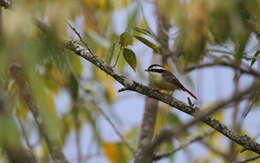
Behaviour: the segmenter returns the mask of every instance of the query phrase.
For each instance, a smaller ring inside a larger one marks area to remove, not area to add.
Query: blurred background
[[[260,0],[245,1],[241,0],[220,1],[208,0],[63,0],[31,0],[9,1],[1,0],[0,43],[0,162],[29,162],[50,162],[55,157],[62,158],[63,153],[68,162],[113,163],[133,162],[133,157],[115,130],[115,126],[131,146],[137,148],[144,108],[145,99],[143,95],[129,91],[117,92],[122,86],[109,76],[90,63],[64,48],[64,41],[73,39],[80,40],[79,34],[91,51],[119,72],[129,78],[144,84],[149,85],[148,75],[144,70],[150,65],[155,63],[163,65],[173,72],[183,84],[197,96],[199,100],[193,101],[195,105],[205,110],[218,101],[226,99],[251,85],[253,81],[257,81],[260,77],[249,72],[260,73],[260,11]],[[249,151],[238,153],[243,148],[217,132],[213,132],[202,140],[197,141],[185,148],[158,162],[162,163],[175,162],[229,162],[232,155],[232,161],[242,160],[256,155]],[[255,90],[246,98],[218,112],[214,117],[218,120],[242,135],[246,134],[258,142],[260,134],[259,103],[259,91]],[[158,133],[160,129],[168,125],[179,126],[192,119],[192,117],[165,104],[159,102],[159,107],[154,136]],[[160,146],[158,152],[172,151],[184,143],[199,135],[207,133],[212,128],[200,123],[185,131],[185,136]],[[177,91],[172,95],[187,104],[188,94],[184,92]]]

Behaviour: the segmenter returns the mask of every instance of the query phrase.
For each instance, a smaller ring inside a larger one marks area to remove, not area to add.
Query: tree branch
[[[181,133],[189,128],[195,124],[200,121],[206,122],[205,120],[212,115],[221,109],[225,108],[228,105],[236,102],[241,100],[243,97],[259,87],[259,84],[255,83],[254,84],[245,90],[241,92],[239,92],[233,96],[225,100],[218,102],[210,108],[209,108],[205,111],[198,112],[195,114],[193,114],[194,117],[196,117],[184,125],[179,127],[178,129],[174,131],[175,130],[167,129],[167,128],[164,130],[155,138],[153,143],[150,148],[150,149],[154,150],[153,149],[164,141],[166,141],[170,139],[174,136],[180,136]]]
[[[243,68],[232,63],[224,62],[226,61],[220,61],[222,62],[217,62],[207,63],[199,64],[191,66],[185,69],[186,72],[188,72],[192,71],[196,69],[199,69],[207,67],[221,66],[233,68],[233,69],[238,70],[242,73],[243,73],[255,76],[256,77],[260,78],[260,73],[256,71],[251,68],[248,67],[248,69]]]
[[[181,150],[185,148],[191,144],[196,142],[199,141],[200,141],[206,137],[212,134],[215,130],[208,132],[202,135],[197,136],[189,141],[181,145],[177,148],[172,151],[161,154],[156,154],[153,159],[155,161],[162,160],[160,159],[166,158]]]
[[[132,80],[116,72],[108,65],[103,61],[96,56],[92,55],[87,48],[86,48],[77,41],[66,41],[65,45],[67,49],[71,50],[79,56],[84,58],[111,76],[125,87],[128,89],[139,93],[156,99],[170,105],[171,106],[181,111],[191,115],[193,116],[197,113],[201,110],[197,107],[192,107],[178,100],[173,97],[154,90],[150,88]],[[252,140],[251,138],[245,135],[243,136],[238,134],[231,130],[225,125],[211,117],[206,117],[202,119],[202,121],[227,137],[238,144],[239,144],[244,147],[259,154],[260,154],[260,145]]]

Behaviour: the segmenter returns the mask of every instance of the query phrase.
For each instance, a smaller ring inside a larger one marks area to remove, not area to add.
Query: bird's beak
[[[143,70],[146,71],[150,71],[147,69]]]

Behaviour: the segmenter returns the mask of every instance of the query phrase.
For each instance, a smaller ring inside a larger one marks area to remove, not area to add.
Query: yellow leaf
[[[112,163],[120,163],[122,162],[122,158],[121,151],[118,145],[110,142],[104,142],[103,144],[104,148],[104,152],[107,157],[110,161]]]
[[[51,93],[46,94],[47,96],[47,102],[50,109],[52,111],[55,113],[56,113],[55,99],[53,98],[55,98],[53,94]]]
[[[99,0],[99,6],[101,9],[106,8],[108,0]]]
[[[161,129],[167,124],[167,115],[170,109],[171,108],[167,105],[163,105],[159,107],[159,113],[158,111],[156,122],[154,134],[156,135],[160,130]]]
[[[103,10],[108,8],[112,5],[110,5],[110,1],[106,0],[84,0],[85,4],[86,2],[87,7],[88,7],[94,10],[101,10],[99,9]]]
[[[62,86],[65,86],[68,81],[68,80],[65,74],[59,71],[57,67],[55,66],[54,65],[51,71],[51,74],[53,78],[57,83],[58,84]]]
[[[86,2],[87,7],[89,7],[93,9],[99,8],[98,7],[99,1],[97,0],[84,0],[85,4]]]
[[[68,82],[68,80],[67,76],[65,72],[61,72],[57,66],[58,65],[53,64],[50,64],[46,65],[46,71],[43,75],[43,78],[46,85],[49,91],[50,90],[56,94],[58,93],[60,88],[66,86]]]
[[[85,26],[86,30],[95,31],[95,27],[93,23],[89,22],[86,22]]]
[[[27,116],[29,111],[27,106],[25,104],[23,100],[19,100],[18,108],[17,112],[18,116],[22,118],[22,119],[26,119]]]
[[[55,82],[55,81],[49,78],[46,78],[45,81],[46,86],[48,89],[49,90],[56,94],[59,92],[60,88],[60,86],[56,83]]]

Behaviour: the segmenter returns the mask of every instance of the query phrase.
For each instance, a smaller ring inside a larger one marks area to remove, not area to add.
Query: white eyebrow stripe
[[[163,70],[165,69],[159,68],[152,68],[149,70]]]
[[[162,69],[162,67],[158,65],[154,65],[156,66],[153,66],[149,69]]]

